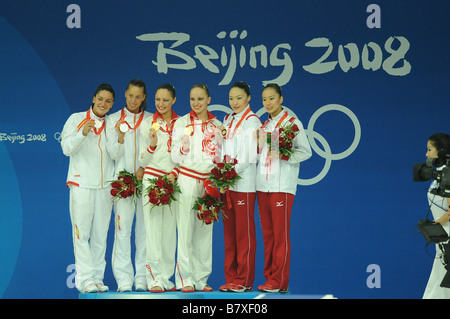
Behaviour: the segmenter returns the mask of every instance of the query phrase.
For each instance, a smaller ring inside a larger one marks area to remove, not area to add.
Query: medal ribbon
[[[140,116],[134,127],[131,127],[127,121],[125,121],[126,116],[127,116],[123,108],[121,111],[121,116],[118,123],[121,122],[125,123],[131,130],[136,130],[140,125],[142,121],[144,116],[144,112],[142,110]],[[117,124],[116,122],[116,126],[117,128]]]
[[[172,118],[169,124],[166,123],[166,129],[164,129],[160,124],[160,130],[165,133],[167,133],[169,134],[169,138],[167,142],[168,151],[169,153],[171,152],[172,138],[172,134],[174,127],[175,123],[175,119],[179,117],[178,116],[172,109]],[[160,118],[164,120],[165,123],[165,121],[160,114],[158,110],[153,116],[152,125],[152,127],[154,123],[158,123],[157,118]]]
[[[78,131],[83,127],[85,123],[91,120],[90,112],[91,110],[90,108],[87,112],[86,117],[77,127]],[[101,134],[105,126],[105,121],[102,121],[102,125],[98,131],[97,128],[94,127],[94,133],[97,135]]]
[[[242,123],[242,122],[246,117],[251,110],[249,107],[245,113],[244,113],[242,117],[238,122],[235,128],[231,137],[233,137],[235,134],[238,128]],[[228,131],[227,136],[226,138],[230,138],[231,128],[233,124],[234,119],[234,115],[233,117],[227,131]]]

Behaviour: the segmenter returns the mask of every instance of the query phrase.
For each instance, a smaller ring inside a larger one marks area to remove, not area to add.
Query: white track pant
[[[202,221],[197,219],[196,212],[191,209],[197,197],[202,197],[205,192],[203,184],[203,181],[180,174],[178,180],[182,194],[181,193],[177,212],[178,244],[176,277],[176,285],[177,289],[188,286],[191,286],[198,290],[203,290],[212,271],[212,245],[213,225],[203,225]]]
[[[112,204],[110,192],[110,188],[98,189],[90,189],[74,186],[70,186],[70,213],[72,225],[73,241],[76,270],[76,275],[75,279],[76,287],[82,293],[85,287],[90,284],[103,282],[105,268],[106,264],[105,257],[107,238],[112,209]]]
[[[115,279],[119,288],[140,284],[146,286],[146,281],[145,274],[146,270],[145,265],[145,227],[142,210],[142,204],[141,199],[136,198],[136,206],[131,196],[125,199],[116,200],[114,205],[115,217],[115,233],[113,250],[112,255],[112,268]],[[136,215],[135,228],[135,270],[134,272],[131,256],[131,236],[134,217]]]
[[[173,289],[175,285],[170,280],[174,274],[175,266],[176,238],[176,211],[177,207],[176,202],[171,204],[171,208],[167,205],[151,208],[153,207],[148,201],[148,196],[146,194],[143,200],[143,210],[146,232],[146,264],[147,270],[146,274],[148,287],[151,288],[157,286],[167,290]],[[144,180],[144,189],[147,188],[146,182]]]

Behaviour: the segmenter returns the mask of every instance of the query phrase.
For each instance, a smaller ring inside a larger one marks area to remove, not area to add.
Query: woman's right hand
[[[156,147],[158,139],[157,137],[156,130],[153,128],[151,128],[149,132],[149,136],[151,143],[151,147],[154,148]]]
[[[86,121],[86,122],[83,126],[82,134],[85,136],[95,127],[95,121],[91,120],[90,121]]]
[[[189,151],[190,147],[190,137],[188,135],[184,135],[182,138],[181,143],[182,141],[182,148],[184,152],[185,152]]]

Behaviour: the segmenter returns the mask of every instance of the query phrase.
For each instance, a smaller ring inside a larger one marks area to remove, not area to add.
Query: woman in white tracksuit
[[[440,287],[442,281],[447,272],[443,264],[440,256],[442,252],[436,243],[436,257],[434,260],[432,270],[422,299],[450,299],[450,288]],[[427,194],[427,196],[431,211],[435,222],[441,223],[447,234],[450,234],[450,225],[449,221],[450,211],[450,198],[441,197],[441,196],[430,193],[430,190],[436,188],[437,182],[433,181]],[[430,137],[427,143],[427,158],[438,158],[445,159],[445,154],[450,154],[450,135],[442,133],[436,133]],[[442,166],[436,169],[441,170],[446,166]]]
[[[64,154],[70,158],[67,180],[67,185],[70,189],[70,215],[71,219],[76,271],[75,283],[78,290],[83,293],[102,292],[108,291],[108,287],[103,284],[104,273],[106,264],[105,257],[107,237],[111,214],[112,206],[110,181],[114,174],[114,163],[106,151],[105,118],[106,113],[113,107],[115,92],[109,84],[101,84],[94,93],[91,108],[87,111],[72,114],[65,123],[62,133],[61,146]]]
[[[134,198],[130,197],[124,199],[116,200],[114,204],[115,220],[115,232],[112,256],[112,270],[118,286],[117,291],[122,292],[130,292],[134,283],[136,291],[147,291],[145,260],[145,228],[143,219],[141,198]],[[152,114],[145,111],[146,105],[146,85],[140,78],[130,81],[125,92],[126,107],[115,113],[108,116],[107,126],[108,151],[115,162],[115,179],[121,171],[125,170],[136,175],[136,179],[142,179],[144,171],[139,162],[139,145],[141,125]],[[131,236],[133,220],[136,214],[135,231],[135,271],[133,267],[131,257]]]
[[[175,125],[172,153],[172,159],[180,165],[178,177],[178,181],[182,194],[180,194],[177,216],[178,242],[178,250],[176,270],[176,287],[184,292],[203,291],[208,292],[214,290],[206,283],[212,271],[212,225],[204,225],[196,216],[196,212],[191,209],[197,197],[203,196],[205,192],[204,182],[213,167],[212,160],[217,153],[217,145],[216,134],[220,134],[216,128],[222,124],[206,109],[211,100],[208,87],[203,84],[197,84],[190,90],[190,103],[192,111],[188,114],[178,119]]]
[[[175,181],[175,176],[170,174],[175,165],[171,159],[172,139],[172,132],[178,115],[171,109],[176,100],[175,88],[170,84],[166,83],[159,86],[155,94],[155,104],[157,111],[142,123],[140,143],[140,163],[145,169],[143,183],[143,191],[150,185],[149,180],[167,175],[170,180]],[[158,293],[175,289],[175,285],[170,280],[174,273],[175,267],[176,237],[176,221],[175,210],[177,205],[152,207],[147,194],[143,193],[143,210],[146,232],[146,274],[147,282],[150,292]]]

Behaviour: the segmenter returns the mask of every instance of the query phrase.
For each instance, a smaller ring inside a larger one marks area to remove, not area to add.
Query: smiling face
[[[125,93],[126,102],[126,106],[128,110],[129,111],[136,114],[140,112],[141,108],[141,104],[142,104],[146,97],[145,93],[143,88],[134,85],[130,85],[127,89]]]
[[[250,101],[250,97],[243,89],[236,87],[234,87],[230,89],[229,96],[229,103],[234,112],[237,114],[243,111],[248,105]]]
[[[168,113],[172,111],[172,106],[175,102],[177,97],[173,97],[170,91],[166,89],[158,89],[155,94],[155,106],[159,113],[163,116]]]
[[[207,119],[207,107],[211,100],[211,98],[203,88],[195,87],[190,91],[190,103],[192,110],[196,113],[199,118],[203,118],[206,117]]]
[[[108,91],[104,90],[100,90],[93,98],[93,111],[96,116],[100,117],[104,117],[109,111],[112,107],[114,103],[114,98],[112,93]]]
[[[271,117],[275,117],[281,112],[282,108],[283,96],[280,96],[278,92],[275,89],[271,88],[265,88],[262,93],[262,98],[264,107]]]

